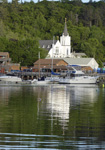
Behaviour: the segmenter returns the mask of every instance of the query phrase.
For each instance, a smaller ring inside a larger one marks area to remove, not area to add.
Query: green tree
[[[18,0],[13,0],[13,3],[0,3],[0,42],[1,51],[6,51],[10,52],[11,57],[14,62],[21,62],[26,65],[32,64],[32,60],[33,61],[39,58],[37,56],[39,51],[41,51],[43,58],[47,52],[43,49],[39,49],[39,39],[46,40],[50,39],[54,36],[56,37],[61,35],[64,28],[64,24],[65,16],[67,19],[67,23],[69,35],[71,36],[71,43],[74,51],[79,52],[85,52],[88,57],[94,57],[100,62],[104,61],[105,55],[105,21],[104,17],[105,11],[105,2],[83,3],[79,0],[73,1],[61,1],[63,2],[55,1],[43,1],[36,3],[32,2],[34,1],[29,2],[19,3]]]

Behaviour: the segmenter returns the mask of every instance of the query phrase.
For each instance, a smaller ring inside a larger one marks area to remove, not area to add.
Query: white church
[[[57,42],[54,44],[53,44],[51,49],[50,50],[48,54],[50,57],[59,58],[72,57],[71,50],[71,36],[70,38],[68,31],[67,33],[67,29],[66,20],[65,23],[64,31],[61,37],[60,38],[60,42],[58,39]]]
[[[79,53],[71,52],[71,37],[70,37],[68,32],[67,29],[66,19],[65,18],[65,23],[64,30],[61,37],[60,36],[60,40],[58,39],[59,40],[54,40],[54,37],[53,40],[41,40],[39,41],[40,47],[48,50],[48,53],[47,58],[53,58],[51,57],[56,58],[78,58],[86,56],[85,53]]]
[[[90,59],[89,63],[87,60],[87,59],[89,60],[88,58],[84,58],[82,57],[86,57],[86,54],[84,53],[76,53],[72,51],[71,44],[71,36],[70,38],[67,28],[66,18],[65,20],[64,30],[63,32],[61,37],[60,35],[60,40],[58,39],[59,40],[54,40],[54,37],[53,40],[39,40],[40,47],[45,49],[48,50],[48,54],[46,58],[47,59],[52,59],[50,58],[57,59],[65,59],[65,61],[67,57],[68,58],[67,61],[69,58],[69,63],[72,63],[70,64],[74,63],[73,66],[74,64],[78,65],[80,61],[81,58],[82,64],[83,66],[87,66],[89,64],[91,65],[89,66],[93,69],[97,69],[98,68],[98,64],[95,60],[94,58],[90,58]],[[88,63],[86,65],[86,62],[88,62]],[[92,61],[92,66],[91,64]]]

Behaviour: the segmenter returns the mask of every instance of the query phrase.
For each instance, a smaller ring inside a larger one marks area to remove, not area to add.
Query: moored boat
[[[73,70],[71,73],[64,78],[60,78],[59,83],[68,84],[96,84],[97,82],[98,76],[92,76],[88,75],[90,76],[83,74],[85,73],[80,70],[79,71],[77,70]]]
[[[0,76],[0,81],[9,82],[14,82],[19,83],[17,82],[22,82],[22,79],[20,77],[16,76],[15,76],[12,74],[6,74],[8,75],[4,75]]]
[[[32,81],[29,83],[37,85],[42,85],[50,83],[50,78],[46,78],[42,77],[42,78],[30,80]]]

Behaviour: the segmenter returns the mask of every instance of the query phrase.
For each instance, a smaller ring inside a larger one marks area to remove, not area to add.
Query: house
[[[48,52],[48,54],[46,58],[50,59],[51,58],[68,58],[83,57],[87,55],[84,53],[79,54],[77,53],[71,52],[71,37],[70,37],[67,29],[66,18],[65,21],[64,30],[61,37],[60,36],[60,41],[59,39],[57,40],[52,39],[54,40],[41,40],[39,41],[40,47],[41,48],[43,48],[47,50]]]
[[[98,64],[94,58],[64,58],[63,60],[69,64],[67,65],[77,65],[82,67],[84,71],[85,70],[91,70],[91,71],[98,68],[99,65]]]
[[[29,69],[27,66],[21,66],[21,71]]]
[[[44,72],[51,72],[52,67],[53,69],[53,71],[56,72],[61,72],[59,71],[64,70],[68,69],[66,68],[68,64],[67,65],[67,61],[66,63],[63,59],[40,59],[38,60],[34,63],[34,65],[33,69],[36,73],[37,71],[38,73],[39,69],[43,71]]]
[[[9,53],[7,52],[0,52],[0,65],[6,65],[10,63],[11,59],[10,57],[9,59]]]
[[[20,64],[18,63],[19,64],[15,63],[11,63],[11,59],[8,52],[0,52],[0,73],[10,72],[12,70],[20,70]]]
[[[98,66],[98,64],[95,60],[94,58],[65,58],[61,59],[41,59],[37,60],[34,64],[33,70],[35,71],[33,72],[37,72],[39,71],[39,67],[41,71],[44,72],[51,72],[52,67],[53,69],[53,71],[56,72],[60,72],[67,71],[69,68],[71,71],[72,66],[74,66],[74,68],[78,69],[82,69],[84,71],[90,71],[97,70]]]
[[[9,71],[14,70],[20,70],[20,63],[11,63],[7,66],[11,67],[9,69]]]

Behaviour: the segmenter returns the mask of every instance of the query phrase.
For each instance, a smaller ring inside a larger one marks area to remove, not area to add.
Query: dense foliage
[[[6,0],[2,0],[2,3],[0,3],[0,51],[5,51],[10,53],[10,57],[12,58],[13,62],[21,62],[22,65],[32,65],[38,58],[38,51],[42,52],[41,53],[41,57],[43,58],[47,55],[47,51],[39,48],[39,40],[42,39],[42,40],[47,39],[52,39],[54,35],[57,39],[57,36],[61,36],[62,32],[64,28],[64,24],[65,16],[67,19],[67,23],[69,35],[71,36],[72,44],[72,49],[77,52],[82,52],[86,53],[88,57],[94,57],[101,66],[105,59],[105,7],[105,3],[101,1],[99,2],[95,2],[83,3],[79,0],[75,1],[63,0],[58,2],[50,1],[50,2],[45,0],[41,2],[35,3],[32,1],[30,2],[18,3],[18,0],[13,0],[12,3],[7,3]]]

